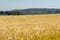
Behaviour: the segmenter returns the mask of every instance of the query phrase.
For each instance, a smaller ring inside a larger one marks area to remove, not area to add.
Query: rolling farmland
[[[49,14],[51,15],[48,14],[46,15],[22,15],[14,16],[16,15],[11,16],[13,15],[9,16],[0,16],[0,40],[60,40],[60,14]]]

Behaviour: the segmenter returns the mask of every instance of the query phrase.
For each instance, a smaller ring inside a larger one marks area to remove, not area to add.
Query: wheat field
[[[60,40],[60,14],[47,14],[45,15],[19,15],[17,16],[18,15],[11,16],[13,15],[9,16],[0,16],[0,40]]]

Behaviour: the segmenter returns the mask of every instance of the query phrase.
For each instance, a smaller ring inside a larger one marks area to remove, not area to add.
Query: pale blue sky
[[[10,10],[15,9],[19,9],[32,8],[60,8],[60,0],[0,0],[0,10]]]

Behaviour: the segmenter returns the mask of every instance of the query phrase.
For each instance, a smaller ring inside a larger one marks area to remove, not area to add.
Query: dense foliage
[[[38,9],[34,8],[36,9],[27,9],[21,10],[17,10],[5,11],[0,11],[0,15],[28,15],[41,14],[51,14],[60,13],[60,9]]]

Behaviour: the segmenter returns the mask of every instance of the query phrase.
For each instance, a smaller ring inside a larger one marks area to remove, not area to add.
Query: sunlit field
[[[45,15],[25,15],[11,16],[0,16],[0,40],[60,40],[60,14],[47,14]]]

